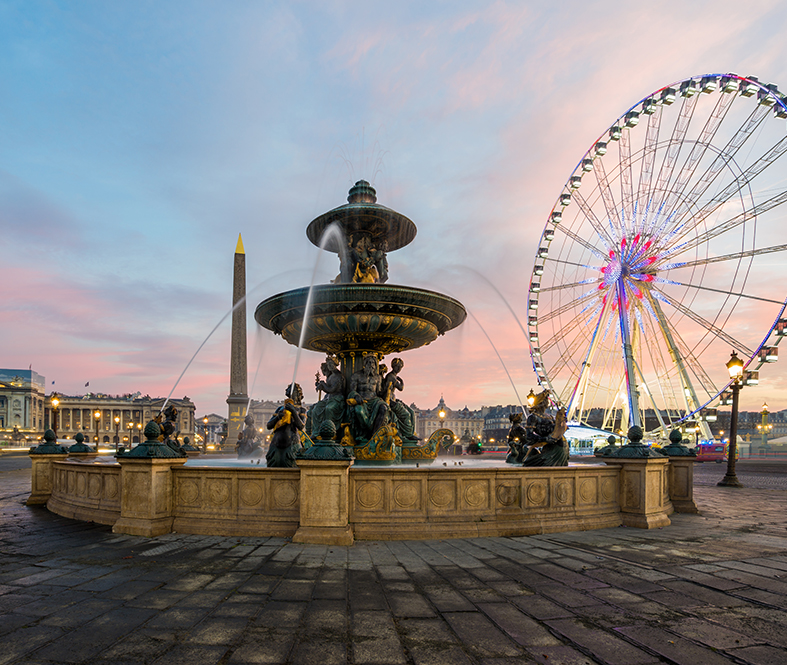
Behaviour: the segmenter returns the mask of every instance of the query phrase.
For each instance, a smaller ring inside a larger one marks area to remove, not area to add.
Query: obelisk
[[[229,409],[227,435],[226,444],[231,446],[236,444],[244,426],[244,420],[248,404],[247,385],[247,351],[246,304],[245,299],[246,291],[245,253],[240,233],[234,256],[232,330],[231,335],[230,382],[230,390],[227,402]]]

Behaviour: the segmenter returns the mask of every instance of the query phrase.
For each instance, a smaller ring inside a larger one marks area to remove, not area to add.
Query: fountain
[[[423,445],[413,436],[413,412],[394,394],[404,386],[399,373],[403,365],[401,358],[393,358],[391,371],[381,364],[385,356],[424,346],[462,323],[467,315],[463,305],[451,297],[429,290],[388,284],[387,253],[407,246],[416,236],[416,225],[405,216],[377,203],[376,191],[366,180],[360,180],[349,191],[348,202],[319,216],[308,225],[306,233],[312,243],[340,256],[340,273],[333,283],[297,289],[270,297],[259,304],[255,313],[255,321],[293,345],[329,355],[323,366],[324,381],[318,378],[316,388],[325,392],[325,397],[309,411],[306,445],[318,437],[323,422],[328,418],[337,426],[336,443],[350,449],[357,463],[387,465],[403,461],[431,461],[436,457],[442,436],[434,436]],[[340,233],[325,234],[331,228],[339,229]]]
[[[170,421],[147,423],[144,443],[112,460],[80,458],[72,451],[45,445],[32,450],[32,490],[28,505],[43,505],[59,515],[111,525],[115,533],[152,536],[168,533],[290,537],[296,542],[348,545],[355,539],[398,539],[507,536],[600,528],[622,525],[649,528],[666,526],[672,510],[696,511],[692,496],[692,457],[605,456],[603,463],[564,466],[567,449],[558,440],[565,422],[534,412],[526,425],[512,422],[512,455],[518,457],[517,466],[489,460],[449,460],[430,465],[447,430],[439,429],[424,443],[414,436],[412,411],[395,396],[404,389],[401,357],[392,357],[389,368],[382,364],[385,357],[429,344],[464,321],[467,314],[461,302],[429,290],[388,284],[387,253],[404,247],[414,239],[417,227],[406,217],[377,203],[371,184],[360,180],[350,191],[348,202],[314,219],[307,228],[307,237],[315,244],[340,256],[340,273],[332,283],[296,289],[267,298],[255,309],[256,322],[300,348],[327,354],[314,386],[323,395],[306,415],[301,406],[302,391],[292,378],[285,403],[267,423],[277,441],[268,451],[266,467],[253,420],[247,420],[239,444],[242,459],[210,464],[204,459],[188,460],[188,453],[171,441]]]

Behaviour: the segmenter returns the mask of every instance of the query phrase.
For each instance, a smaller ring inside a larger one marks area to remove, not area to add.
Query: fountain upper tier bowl
[[[396,285],[351,283],[319,285],[313,288],[310,312],[305,312],[310,288],[304,287],[273,296],[258,304],[254,318],[262,326],[283,337],[289,343],[298,346],[304,317],[308,313],[303,348],[319,352],[334,353],[363,350],[374,350],[384,354],[395,353],[424,346],[446,332],[460,325],[466,319],[466,311],[460,302],[448,296],[428,290]]]

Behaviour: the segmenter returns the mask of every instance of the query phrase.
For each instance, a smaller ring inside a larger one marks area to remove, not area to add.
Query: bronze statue
[[[253,416],[249,414],[244,418],[245,427],[239,436],[238,444],[236,446],[237,455],[239,459],[246,458],[259,458],[263,456],[263,448],[261,444],[258,440],[258,433]]]
[[[350,391],[346,401],[353,426],[353,431],[367,440],[371,438],[378,429],[387,423],[389,407],[383,399],[379,396],[381,380],[376,355],[369,354],[364,357],[362,369],[352,374],[350,382]]]
[[[387,257],[388,245],[387,240],[382,239],[376,247],[368,233],[357,233],[350,236],[347,240],[346,252],[340,252],[340,273],[333,283],[385,283],[388,278],[388,266]]]
[[[526,432],[525,447],[526,451],[522,460],[522,466],[567,466],[569,457],[569,447],[564,435],[567,429],[566,413],[564,408],[559,409],[554,417],[545,413],[549,403],[549,391],[545,390],[538,395],[528,417],[525,428]]]
[[[527,436],[526,428],[522,424],[523,415],[520,413],[513,413],[508,415],[511,425],[507,438],[509,447],[509,451],[505,461],[511,464],[518,464],[522,463],[525,453],[525,443]]]
[[[153,419],[159,426],[161,430],[161,434],[159,440],[176,452],[185,457],[187,454],[182,448],[178,440],[179,430],[177,430],[177,420],[178,410],[173,404],[169,404],[165,409]]]
[[[326,380],[320,380],[318,374],[315,383],[315,388],[318,392],[324,392],[325,396],[310,409],[308,420],[312,439],[319,438],[323,422],[328,420],[332,422],[338,432],[343,420],[345,411],[345,380],[338,366],[338,360],[329,355],[320,367]]]
[[[267,466],[271,468],[276,467],[296,467],[296,454],[301,447],[300,436],[300,431],[304,429],[305,410],[302,406],[303,393],[299,384],[293,383],[288,386],[285,391],[286,398],[283,406],[279,406],[267,424],[267,428],[274,431],[266,458]]]
[[[391,363],[392,368],[390,372],[385,373],[382,379],[380,396],[387,403],[396,424],[399,436],[407,440],[414,441],[418,440],[414,433],[415,417],[412,409],[396,397],[395,392],[404,390],[404,383],[400,373],[404,365],[403,361],[399,358],[394,358]]]

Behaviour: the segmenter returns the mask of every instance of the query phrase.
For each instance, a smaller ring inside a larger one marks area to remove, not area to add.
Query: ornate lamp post
[[[142,443],[142,425],[141,423],[137,423],[136,425],[138,433],[138,443]]]
[[[53,418],[52,429],[55,434],[57,439],[58,423],[58,415],[57,411],[59,404],[59,399],[57,393],[53,393],[51,399]]]
[[[439,429],[443,429],[444,427],[444,423],[446,415],[446,413],[444,409],[440,409],[438,413],[439,423]],[[449,449],[453,446],[448,446],[448,448],[446,451],[447,454],[451,454],[451,450]]]
[[[119,415],[114,417],[115,429],[115,445],[116,451],[117,451],[119,444],[119,435],[120,419]]]
[[[128,430],[128,444],[129,450],[132,446],[132,436],[134,424],[132,422],[128,422],[126,426]]]
[[[730,422],[730,429],[728,450],[727,471],[725,476],[718,484],[718,486],[739,487],[743,486],[737,478],[735,469],[737,453],[737,426],[739,402],[739,394],[743,372],[744,363],[733,350],[730,360],[726,364],[732,382],[731,386],[732,390],[732,406]]]
[[[772,430],[773,426],[768,421],[769,411],[767,403],[764,403],[760,414],[762,417],[762,421],[758,428],[761,434],[761,449],[763,452],[768,450],[768,433]]]
[[[96,451],[98,451],[99,435],[99,427],[101,416],[101,411],[97,409],[94,413],[95,425],[95,433]]]
[[[203,454],[207,454],[207,440],[208,438],[207,433],[208,417],[204,417],[202,421],[203,425]],[[260,429],[261,433],[263,431],[261,427]]]
[[[536,396],[533,391],[532,388],[526,398],[527,405],[529,409],[533,407],[536,401]]]

